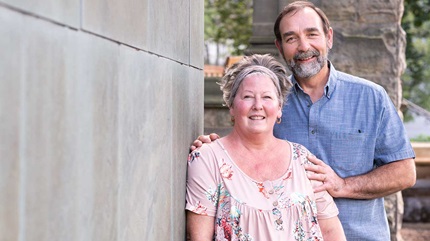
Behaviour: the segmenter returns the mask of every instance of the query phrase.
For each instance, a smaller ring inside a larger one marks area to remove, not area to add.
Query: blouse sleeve
[[[314,192],[317,209],[317,213],[318,219],[326,219],[337,216],[339,213],[338,209],[334,201],[332,196],[326,191],[324,191],[315,193]],[[311,183],[313,188],[322,185],[323,183],[319,181],[311,180],[310,181]],[[302,145],[302,148],[306,149],[307,155],[315,156],[311,153],[311,152],[304,147]],[[303,162],[307,164],[313,165],[314,164],[309,161],[307,159]]]
[[[209,146],[211,144],[207,144],[189,154],[188,161],[187,186],[186,191],[186,204],[185,209],[201,215],[215,216],[216,212],[216,207],[218,199],[218,195],[219,177],[216,158],[213,151]]]
[[[318,219],[326,219],[337,216],[339,213],[338,209],[331,195],[326,191],[322,191],[322,192],[315,193],[316,202],[318,214]],[[313,187],[315,184],[317,182],[313,182]],[[317,184],[321,186],[321,183]]]

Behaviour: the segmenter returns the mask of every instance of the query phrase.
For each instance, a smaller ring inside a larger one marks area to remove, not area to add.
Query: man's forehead
[[[313,30],[318,29],[322,30],[322,25],[323,25],[322,21],[320,17],[316,11],[310,8],[306,7],[307,8],[298,9],[285,15],[281,20],[280,24],[280,28],[295,28],[299,27],[299,24],[302,29],[303,27],[308,30]]]

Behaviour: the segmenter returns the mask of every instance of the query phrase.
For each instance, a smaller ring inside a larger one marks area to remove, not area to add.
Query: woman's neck
[[[272,133],[246,134],[242,134],[233,129],[233,131],[225,137],[225,140],[229,145],[237,147],[242,147],[250,152],[257,151],[261,153],[262,151],[267,150],[273,149],[274,144],[277,140]]]

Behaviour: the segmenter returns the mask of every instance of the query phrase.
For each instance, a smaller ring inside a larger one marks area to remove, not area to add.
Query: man
[[[382,240],[391,240],[384,206],[383,197],[414,185],[416,179],[413,149],[405,133],[404,127],[391,100],[383,88],[371,82],[336,70],[328,59],[328,53],[333,44],[333,31],[325,14],[310,2],[298,1],[287,5],[277,18],[274,29],[276,38],[275,44],[293,74],[291,78],[293,85],[292,92],[288,95],[286,104],[283,109],[282,123],[275,125],[274,136],[302,144],[318,157],[308,159],[316,165],[305,167],[316,174],[308,174],[310,178],[325,183],[314,191],[326,190],[334,197],[339,210],[339,216],[348,240]],[[201,141],[209,141],[201,137]],[[201,145],[196,140],[195,145]]]

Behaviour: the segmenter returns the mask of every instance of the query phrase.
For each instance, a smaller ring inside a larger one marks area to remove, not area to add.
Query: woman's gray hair
[[[227,69],[226,74],[222,78],[220,83],[220,88],[223,92],[223,98],[228,108],[233,107],[233,101],[242,82],[246,77],[252,74],[259,73],[267,75],[273,82],[276,88],[280,107],[285,103],[286,97],[292,85],[288,79],[285,67],[273,57],[268,54],[263,55],[257,54],[247,56]]]

